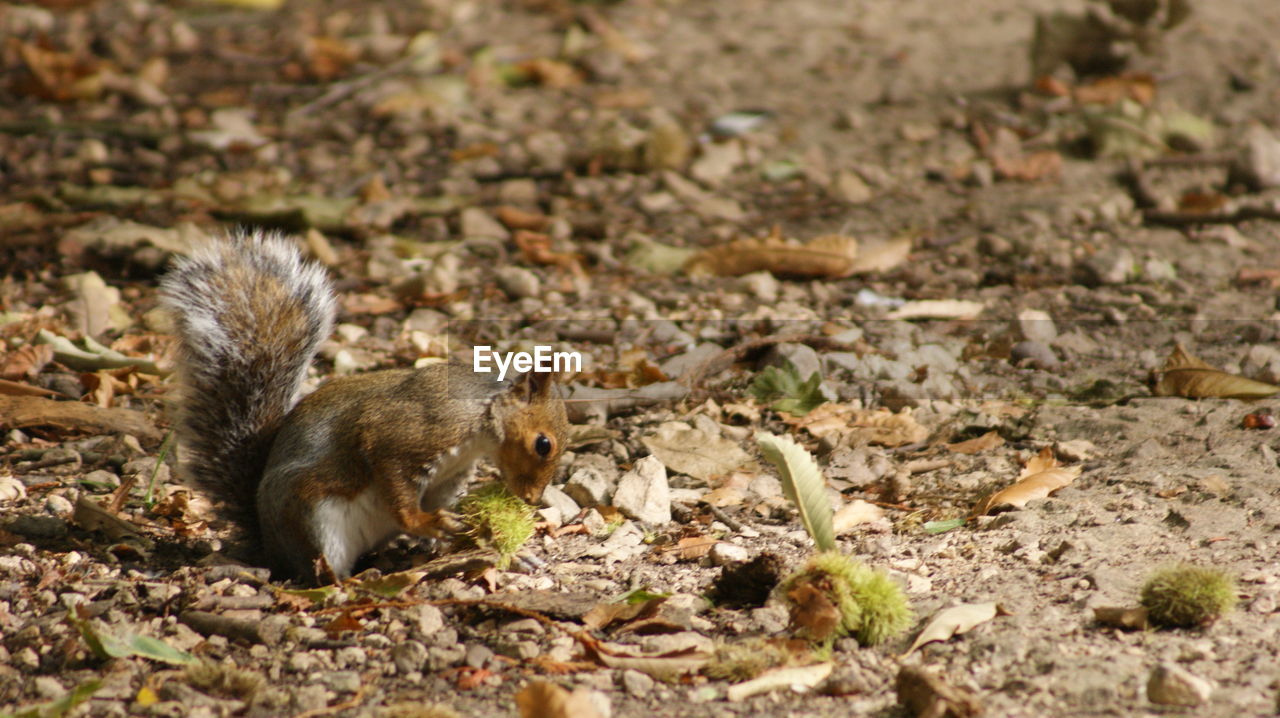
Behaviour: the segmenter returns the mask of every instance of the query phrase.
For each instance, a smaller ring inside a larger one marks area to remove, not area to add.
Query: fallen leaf
[[[1045,447],[1039,454],[1026,464],[1016,483],[988,497],[976,506],[972,515],[980,515],[990,513],[992,509],[1002,506],[1024,507],[1029,501],[1046,497],[1053,492],[1070,484],[1082,473],[1082,466],[1061,467],[1053,457],[1050,447]]]
[[[799,689],[810,689],[822,682],[830,675],[835,665],[831,661],[808,666],[773,669],[754,679],[733,685],[726,692],[726,698],[731,701],[739,701],[752,696],[777,690],[787,690],[795,692]]]
[[[669,471],[681,473],[706,481],[719,476],[726,476],[751,461],[750,456],[734,441],[709,434],[682,422],[666,422],[658,427],[656,432],[641,439],[644,445]]]
[[[994,430],[973,439],[952,444],[947,444],[946,448],[953,452],[963,454],[975,454],[988,449],[996,448],[1004,444],[1004,440],[997,431]]]
[[[647,240],[636,240],[626,254],[626,264],[633,268],[656,274],[672,274],[680,270],[697,254],[696,250],[671,246]]]
[[[982,714],[983,708],[976,695],[966,689],[953,686],[935,673],[924,667],[909,665],[901,668],[894,682],[899,703],[907,708],[914,718],[970,718]]]
[[[52,346],[45,344],[28,344],[5,354],[0,361],[0,377],[10,380],[18,380],[24,378],[34,378],[54,357],[54,352]]]
[[[909,257],[913,244],[911,237],[904,236],[866,247],[859,252],[853,262],[850,274],[860,274],[887,271],[903,263]]]
[[[332,639],[338,639],[341,634],[345,632],[359,632],[363,630],[364,625],[352,615],[352,611],[348,609],[342,611],[340,614],[323,626],[324,631]]]
[[[129,634],[121,638],[101,630],[94,621],[89,620],[85,606],[69,606],[67,614],[68,620],[76,627],[94,655],[103,659],[137,656],[175,665],[186,665],[199,662],[195,656],[175,648],[158,639],[138,634]]]
[[[944,533],[960,527],[966,523],[966,519],[962,518],[955,518],[943,520],[925,522],[922,527],[925,532],[931,534],[935,534]]]
[[[1142,607],[1094,607],[1095,621],[1101,624],[1127,630],[1145,630],[1148,626],[1147,610]]]
[[[878,506],[861,499],[855,499],[837,510],[833,518],[833,529],[837,536],[842,535],[858,525],[877,521],[884,517],[884,510]]]
[[[109,72],[99,59],[83,54],[79,55],[61,51],[31,43],[25,43],[11,37],[10,44],[24,64],[28,75],[24,77],[20,72],[11,87],[19,94],[36,96],[48,100],[60,102],[95,99],[102,93],[104,77]]]
[[[961,300],[920,300],[908,302],[888,313],[885,318],[895,320],[936,319],[974,319],[985,309],[985,305],[980,302]]]
[[[581,619],[584,626],[591,630],[601,630],[617,625],[654,616],[666,600],[666,597],[655,597],[642,602],[602,603],[597,605],[587,612]]]
[[[75,401],[59,401],[33,396],[0,396],[0,427],[20,429],[37,426],[51,426],[61,429],[97,433],[117,433],[130,434],[149,444],[158,442],[162,436],[154,424],[142,412],[120,408],[103,408]]]
[[[676,553],[681,561],[696,561],[708,555],[712,549],[719,541],[713,538],[702,536],[690,536],[678,540],[676,546]]]
[[[653,654],[601,642],[594,645],[592,651],[599,662],[609,668],[636,670],[662,681],[675,681],[701,670],[712,658],[714,654],[711,650],[693,646]]]
[[[699,252],[686,262],[684,270],[692,276],[739,276],[759,271],[768,271],[778,276],[801,277],[843,278],[854,272],[859,243],[854,238],[837,235],[820,236],[806,243],[784,240],[777,229],[767,237],[737,240]]]
[[[1188,353],[1182,345],[1178,344],[1161,369],[1159,378],[1151,389],[1155,396],[1179,396],[1189,398],[1219,398],[1258,399],[1268,397],[1280,392],[1280,387],[1224,372],[1213,367]]]
[[[911,646],[903,655],[905,657],[927,643],[948,640],[954,636],[962,634],[996,617],[999,609],[994,601],[985,603],[956,605],[938,612],[923,629]]]
[[[515,699],[521,718],[604,718],[593,703],[590,689],[580,687],[571,692],[560,686],[551,683],[538,681],[529,684],[515,694]]]
[[[802,417],[783,415],[784,422],[791,426],[804,429],[817,438],[823,438],[835,434],[848,435],[844,441],[864,443],[893,447],[917,443],[927,439],[931,432],[915,420],[911,408],[907,407],[896,413],[884,408],[873,410],[860,409],[849,405],[828,403],[817,408]]]
[[[97,691],[102,687],[103,679],[96,678],[81,683],[55,700],[41,704],[27,705],[11,713],[3,714],[7,717],[11,716],[15,718],[61,718],[72,713],[73,709],[86,701]]]
[[[1099,78],[1088,84],[1079,86],[1072,91],[1075,101],[1079,104],[1096,104],[1109,105],[1128,99],[1143,105],[1149,105],[1156,95],[1156,79],[1148,73],[1127,73],[1119,76],[1110,76]]]

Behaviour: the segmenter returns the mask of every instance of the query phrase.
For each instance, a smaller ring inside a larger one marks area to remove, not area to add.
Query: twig
[[[313,718],[316,716],[328,715],[352,708],[356,707],[363,702],[366,691],[366,686],[362,684],[351,699],[334,705],[310,710],[298,714],[293,718]]]
[[[329,90],[318,98],[293,109],[288,112],[287,116],[292,119],[332,105],[379,80],[402,71],[418,60],[419,56],[415,54],[404,57],[385,66],[342,82],[334,83]]]
[[[742,523],[732,518],[721,508],[710,504],[706,504],[709,510],[715,518],[723,523],[735,532],[741,532],[744,527]]]
[[[849,345],[834,340],[827,336],[816,334],[798,334],[774,335],[745,341],[725,350],[696,366],[680,378],[680,382],[694,391],[707,375],[717,373],[755,352],[780,343],[795,343],[826,348],[849,349]]]
[[[1219,213],[1211,213],[1180,211],[1147,210],[1143,212],[1144,221],[1150,224],[1178,227],[1194,226],[1204,224],[1233,224],[1254,219],[1273,221],[1280,221],[1280,209],[1272,207],[1244,205],[1231,212]]]

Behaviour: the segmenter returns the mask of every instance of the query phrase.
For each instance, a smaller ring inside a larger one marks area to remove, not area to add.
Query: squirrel
[[[402,533],[438,538],[461,527],[447,510],[482,458],[494,461],[512,494],[536,503],[558,468],[569,425],[553,374],[533,372],[503,384],[457,360],[413,369],[388,369],[330,379],[304,398],[299,398],[309,364],[332,329],[336,309],[333,291],[322,267],[305,261],[284,236],[255,232],[205,242],[175,263],[161,281],[162,304],[173,314],[178,342],[177,369],[183,385],[175,427],[187,470],[197,488],[223,505],[227,520],[246,532],[262,563],[277,575],[310,583],[349,577],[358,558]]]

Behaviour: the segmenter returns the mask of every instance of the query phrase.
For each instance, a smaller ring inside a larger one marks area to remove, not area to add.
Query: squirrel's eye
[[[542,457],[546,457],[551,453],[552,447],[552,441],[544,434],[539,434],[536,438],[534,444],[534,449],[537,454]]]

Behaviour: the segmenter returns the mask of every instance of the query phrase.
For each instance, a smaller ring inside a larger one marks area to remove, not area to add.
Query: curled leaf
[[[1067,467],[1059,466],[1049,447],[1045,447],[1038,455],[1029,461],[1021,473],[1016,483],[988,497],[979,503],[973,512],[974,516],[990,513],[992,509],[1002,506],[1024,507],[1029,501],[1045,497],[1055,491],[1072,483],[1081,473],[1082,467],[1078,465]]]
[[[757,694],[780,690],[795,690],[799,688],[811,688],[819,684],[829,676],[834,667],[833,663],[828,662],[802,667],[778,668],[764,674],[759,677],[730,687],[725,696],[731,701],[738,701]]]
[[[1179,343],[1167,359],[1151,391],[1157,396],[1179,396],[1189,398],[1221,398],[1254,399],[1266,398],[1280,392],[1280,387],[1224,372],[1189,354]]]
[[[767,237],[738,240],[704,250],[690,258],[684,268],[692,276],[739,276],[759,271],[768,271],[778,276],[836,278],[848,276],[855,271],[858,243],[856,239],[837,235],[825,235],[802,244],[791,240],[784,240],[776,230]]]
[[[908,655],[927,643],[938,641],[945,641],[956,635],[962,634],[985,622],[992,620],[999,612],[998,604],[992,602],[973,604],[960,604],[943,610],[934,616],[920,633],[909,649],[903,655]]]
[[[826,495],[826,482],[816,462],[808,452],[789,438],[761,433],[756,433],[756,440],[764,457],[777,469],[785,494],[797,506],[803,524],[819,551],[829,551],[835,549],[835,541],[832,516],[833,512],[831,504]]]

